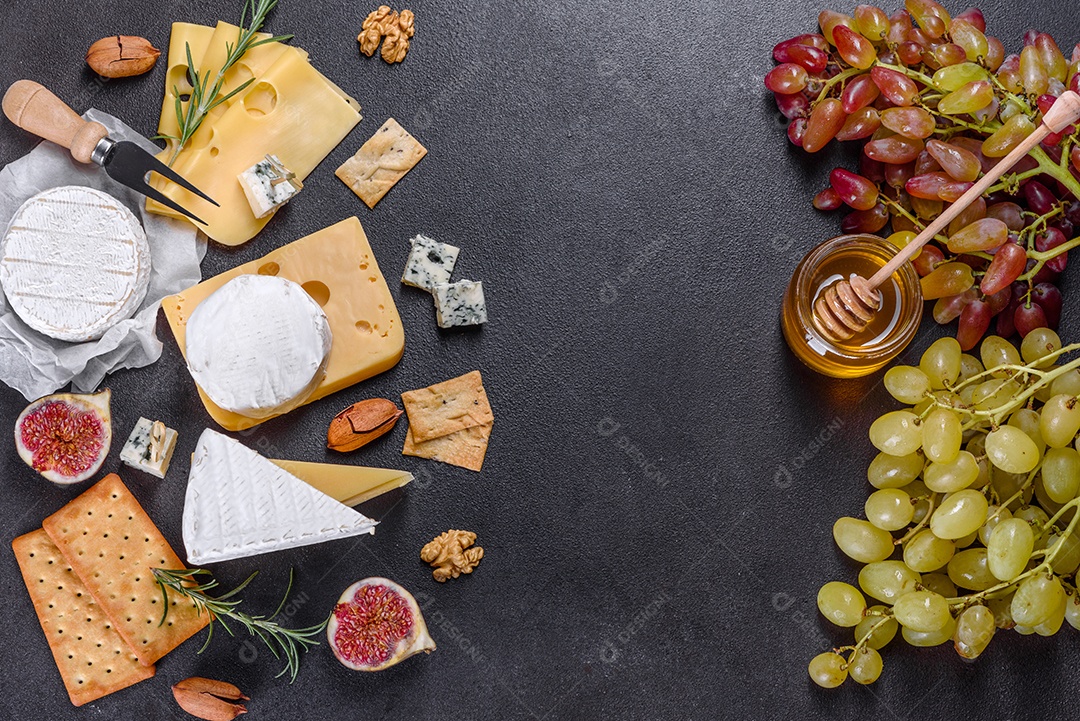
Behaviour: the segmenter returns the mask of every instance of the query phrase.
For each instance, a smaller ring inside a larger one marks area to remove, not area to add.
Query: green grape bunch
[[[809,663],[809,675],[820,686],[833,689],[849,678],[862,685],[876,681],[883,669],[880,651],[898,636],[913,647],[937,646],[951,641],[959,656],[973,661],[986,649],[998,629],[1050,637],[1066,623],[1080,630],[1080,601],[1076,576],[1080,561],[1080,357],[1065,358],[1080,351],[1080,343],[1064,347],[1057,333],[1047,327],[1032,330],[1018,347],[1000,336],[986,336],[980,347],[980,357],[964,353],[956,338],[940,338],[923,353],[918,366],[895,366],[885,374],[884,385],[893,398],[907,407],[885,413],[871,424],[868,437],[879,453],[868,466],[867,479],[873,488],[864,505],[865,519],[845,516],[834,523],[833,538],[842,552],[862,565],[856,585],[835,580],[822,585],[817,597],[818,610],[833,625],[854,629],[854,643],[819,654]]]
[[[901,248],[1039,126],[1043,115],[1066,89],[1080,90],[1080,43],[1068,59],[1050,34],[1028,30],[1020,53],[1007,55],[1002,41],[988,34],[984,13],[973,7],[954,17],[935,0],[906,0],[904,8],[890,15],[874,5],[858,5],[851,16],[825,9],[819,16],[820,33],[807,33],[778,43],[772,51],[777,64],[763,80],[789,124],[787,134],[792,143],[813,154],[835,140],[863,143],[858,172],[836,167],[830,174],[830,185],[815,196],[812,204],[823,212],[847,208],[840,227],[846,233],[879,233]],[[1066,266],[1068,251],[1080,244],[1080,130],[1074,125],[1047,138],[919,252],[913,261],[926,300],[934,301],[933,316],[940,325],[957,321],[956,337],[964,351],[971,350],[992,328],[1001,337],[1025,336],[1036,328],[1058,329],[1063,301],[1057,283]]]

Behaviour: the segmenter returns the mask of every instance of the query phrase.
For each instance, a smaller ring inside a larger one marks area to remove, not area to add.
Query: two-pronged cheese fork
[[[42,85],[28,80],[18,80],[9,87],[2,100],[3,113],[17,126],[69,149],[74,159],[82,163],[95,163],[103,167],[110,177],[122,184],[204,225],[204,221],[148,184],[146,178],[149,172],[155,172],[217,206],[216,202],[148,152],[131,141],[116,141],[109,138],[107,128],[99,123],[84,120],[67,105]]]

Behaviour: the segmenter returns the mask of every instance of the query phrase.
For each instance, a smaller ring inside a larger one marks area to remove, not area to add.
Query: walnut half
[[[388,6],[384,5],[369,14],[362,24],[362,29],[358,39],[361,45],[361,50],[366,56],[370,57],[374,54],[382,39],[390,27],[397,24],[399,15]]]
[[[367,16],[362,25],[362,29],[358,39],[362,52],[370,58],[382,42],[382,58],[388,63],[402,62],[410,48],[410,39],[415,35],[415,16],[411,10],[403,10],[400,14],[384,4]]]
[[[441,583],[450,578],[456,578],[463,574],[470,574],[483,557],[484,551],[480,546],[473,546],[476,539],[476,533],[460,530],[448,530],[425,545],[421,551],[421,559],[434,567],[433,576],[435,580]]]

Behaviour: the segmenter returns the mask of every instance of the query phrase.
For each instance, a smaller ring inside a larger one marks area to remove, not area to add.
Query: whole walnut
[[[441,583],[450,578],[456,578],[463,574],[470,574],[483,557],[484,551],[480,546],[473,546],[476,539],[476,533],[460,530],[448,530],[425,545],[421,551],[421,559],[434,567],[433,576],[435,580]]]

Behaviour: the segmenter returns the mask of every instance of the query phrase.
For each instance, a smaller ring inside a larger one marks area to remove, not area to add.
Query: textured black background
[[[818,618],[813,598],[826,579],[855,580],[857,568],[837,553],[828,532],[835,517],[862,513],[870,420],[891,405],[876,376],[863,381],[830,382],[803,369],[785,348],[777,323],[779,297],[800,255],[839,227],[808,204],[840,156],[809,158],[787,145],[781,120],[761,84],[774,42],[814,28],[818,5],[793,1],[413,1],[419,32],[406,62],[394,67],[358,55],[355,36],[371,2],[282,0],[268,26],[309,50],[314,64],[362,102],[366,119],[308,180],[303,194],[242,249],[211,248],[202,269],[206,278],[355,213],[362,220],[398,303],[407,333],[407,354],[395,370],[266,424],[242,439],[270,456],[338,461],[323,449],[325,427],[337,409],[364,397],[388,396],[480,368],[498,418],[483,474],[400,456],[403,428],[345,461],[413,470],[419,482],[361,509],[382,521],[377,535],[216,565],[213,570],[226,587],[261,569],[245,598],[253,611],[271,611],[293,565],[297,571],[295,624],[316,624],[350,582],[369,575],[389,575],[421,597],[438,650],[376,675],[349,673],[322,646],[305,657],[296,684],[272,678],[281,666],[263,650],[220,635],[201,657],[193,640],[159,663],[157,677],[77,711],[67,700],[7,543],[77,494],[42,481],[2,442],[0,582],[0,715],[10,718],[182,719],[168,686],[192,674],[234,681],[252,697],[249,719],[838,718],[1057,717],[1073,709],[1078,640],[1068,626],[1054,639],[1001,634],[977,665],[963,664],[950,648],[889,647],[879,684],[824,692],[809,683],[805,665],[814,654],[849,637]],[[164,50],[171,21],[236,21],[238,1],[10,0],[0,5],[0,86],[25,76],[45,83],[80,111],[93,105],[152,135],[160,107],[164,62],[148,76],[100,84],[82,63],[87,45],[109,33],[144,35]],[[164,357],[152,367],[110,376],[117,441],[104,470],[119,471],[119,446],[139,414],[160,418],[181,431],[176,460],[165,482],[123,469],[121,474],[177,550],[188,457],[208,419],[163,319]],[[397,283],[410,237],[419,231],[464,247],[457,275],[485,281],[492,322],[478,332],[439,332],[428,297]],[[388,116],[395,116],[431,150],[422,164],[370,212],[332,173]],[[1074,17],[1060,1],[998,2],[984,4],[991,28],[1014,51],[1028,25],[1053,31],[1067,53],[1076,39]],[[475,530],[488,555],[473,576],[438,585],[417,557],[421,545],[450,526]],[[0,163],[30,151],[34,140],[4,121],[0,123]],[[0,425],[12,423],[25,401],[6,387],[0,390]],[[914,360],[936,332],[929,323],[907,354]],[[1077,328],[1066,312],[1063,336]]]

